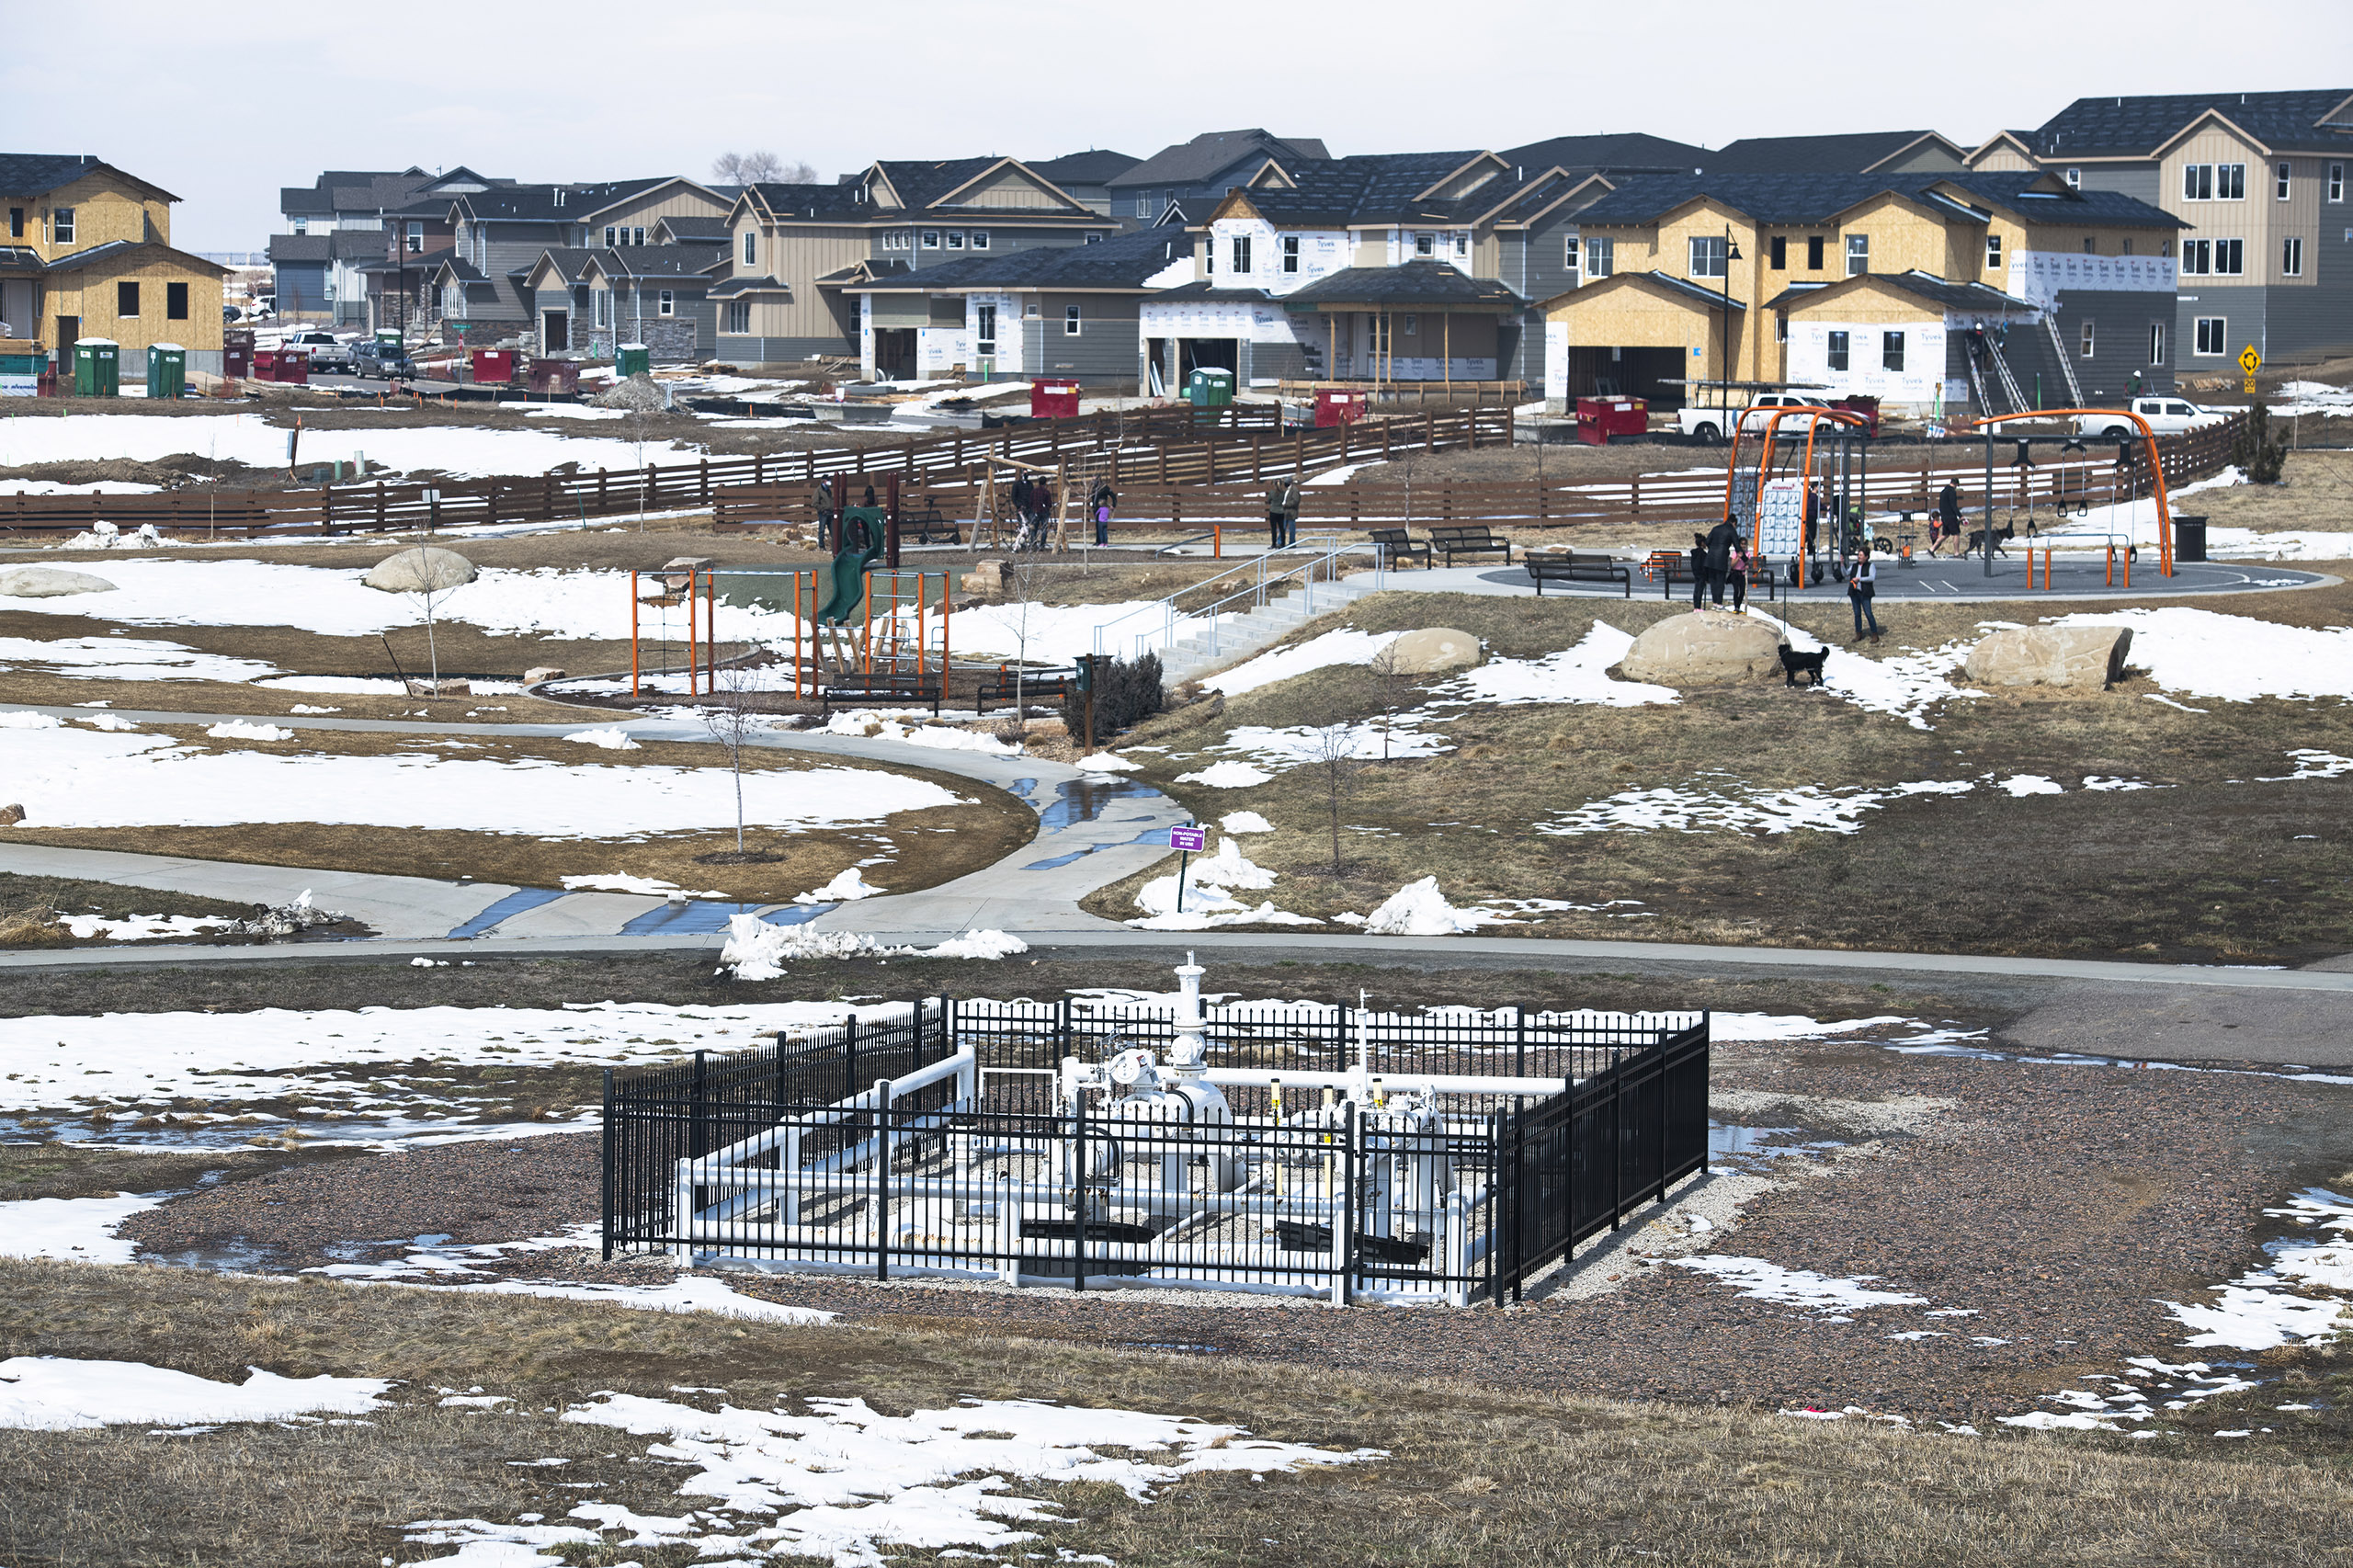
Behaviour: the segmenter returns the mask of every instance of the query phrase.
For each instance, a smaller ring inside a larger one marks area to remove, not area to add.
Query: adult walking
[[[1949,479],[1939,491],[1937,500],[1938,521],[1938,538],[1931,547],[1931,554],[1941,554],[1947,542],[1954,544],[1957,550],[1961,532],[1961,523],[1957,484]]]
[[[821,552],[830,551],[835,536],[835,506],[834,497],[833,481],[828,477],[819,479],[814,489],[813,504],[817,524],[817,546]]]
[[[1868,618],[1870,641],[1876,642],[1881,640],[1881,633],[1872,604],[1875,597],[1876,569],[1870,542],[1865,540],[1849,564],[1847,588],[1854,622],[1854,642],[1863,642],[1865,622]]]
[[[1089,496],[1089,510],[1095,525],[1095,542],[1097,547],[1107,547],[1108,543],[1108,528],[1118,497],[1107,479],[1097,479]]]
[[[1704,540],[1706,568],[1711,603],[1718,608],[1722,606],[1727,581],[1731,574],[1731,559],[1739,543],[1739,528],[1730,518],[1715,524]]]

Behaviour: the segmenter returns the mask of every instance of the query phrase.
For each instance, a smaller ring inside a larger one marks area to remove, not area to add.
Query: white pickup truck
[[[1736,416],[1741,432],[1761,435],[1774,408],[1822,406],[1818,399],[1799,393],[1761,393],[1745,409],[1730,409],[1714,404],[1688,405],[1678,412],[1678,429],[1702,445],[1714,445],[1729,435],[1729,422]],[[1812,415],[1797,415],[1784,417],[1778,427],[1779,435],[1803,434],[1811,426]]]
[[[2131,412],[2139,415],[2156,435],[2178,434],[2193,428],[2222,423],[2225,416],[2174,395],[2135,398],[2131,404]],[[2076,415],[2075,422],[2077,436],[2110,438],[2128,438],[2141,435],[2139,425],[2120,412],[2099,412]]]

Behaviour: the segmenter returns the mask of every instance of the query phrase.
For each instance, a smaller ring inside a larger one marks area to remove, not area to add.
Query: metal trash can
[[[2202,562],[2208,561],[2207,516],[2175,515],[2172,518],[2173,540],[2173,557],[2176,562]]]
[[[624,344],[618,347],[616,354],[615,372],[617,380],[625,380],[636,374],[650,374],[650,349],[643,344]]]
[[[98,338],[81,338],[74,345],[74,391],[76,397],[114,397],[119,395],[119,345],[112,340]]]
[[[1217,368],[1199,368],[1192,372],[1188,382],[1187,398],[1196,408],[1231,405],[1234,400],[1234,375],[1232,370]]]
[[[176,400],[185,393],[187,349],[181,345],[159,343],[150,347],[147,364],[146,394],[149,399]]]

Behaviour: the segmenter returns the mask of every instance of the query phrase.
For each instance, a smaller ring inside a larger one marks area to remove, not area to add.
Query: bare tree
[[[712,160],[711,174],[723,184],[747,185],[757,183],[815,183],[817,176],[814,167],[803,160],[788,163],[771,150],[755,150],[748,153],[725,152]]]
[[[1375,653],[1367,667],[1382,695],[1382,762],[1391,760],[1390,738],[1397,710],[1405,696],[1409,694],[1415,673],[1405,668],[1399,651],[1402,636],[1393,638]]]
[[[731,665],[714,671],[711,701],[697,706],[697,716],[711,737],[724,750],[733,771],[736,806],[735,857],[746,858],[745,842],[744,764],[745,750],[762,726],[757,705],[758,676],[756,670]]]
[[[1332,854],[1331,873],[1336,877],[1342,870],[1341,839],[1342,817],[1361,765],[1356,755],[1357,738],[1352,725],[1343,722],[1319,727],[1310,736],[1304,754],[1310,773],[1324,795],[1328,811]]]
[[[645,517],[644,448],[651,422],[663,407],[662,393],[645,372],[635,373],[590,401],[598,406],[623,410],[636,446],[640,531],[643,532]]]

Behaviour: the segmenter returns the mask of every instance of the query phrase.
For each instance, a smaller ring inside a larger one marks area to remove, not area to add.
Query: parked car
[[[2222,423],[2225,416],[2174,395],[2135,398],[2129,406],[2157,435],[2179,434],[2193,428]],[[2129,438],[2141,435],[2139,425],[2121,412],[2102,411],[2075,416],[2076,434],[2109,438]]]
[[[365,341],[353,349],[353,373],[363,379],[382,379],[388,381],[415,381],[419,372],[403,347]]]
[[[332,370],[351,371],[354,367],[352,346],[331,333],[318,329],[307,329],[291,334],[281,345],[281,350],[305,354],[313,371]]]

